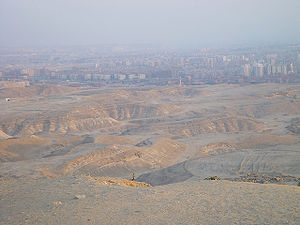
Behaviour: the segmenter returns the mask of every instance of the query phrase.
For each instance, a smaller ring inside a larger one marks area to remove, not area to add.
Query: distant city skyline
[[[254,83],[300,83],[300,45],[247,48],[217,49],[207,48],[179,51],[175,51],[156,48],[132,48],[128,46],[123,48],[119,47],[95,48],[84,47],[78,48],[69,47],[65,48],[0,48],[0,81],[17,82],[21,85],[53,83],[61,85],[91,87],[122,85],[191,85],[208,84],[231,83],[239,84]]]
[[[300,43],[300,0],[212,0],[187,0],[183,1],[177,0],[154,0],[150,1],[130,0],[84,0],[46,0],[42,1],[36,0],[0,0],[0,47],[18,47],[88,45],[125,44],[154,44],[177,48],[194,47],[221,47],[236,44],[240,45],[294,43]]]

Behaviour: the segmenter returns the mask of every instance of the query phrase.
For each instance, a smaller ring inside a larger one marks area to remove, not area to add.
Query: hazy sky
[[[273,42],[300,42],[300,0],[0,0],[0,46],[76,45],[117,44],[142,44],[147,43],[162,44],[175,47],[206,46],[232,44],[236,43]]]

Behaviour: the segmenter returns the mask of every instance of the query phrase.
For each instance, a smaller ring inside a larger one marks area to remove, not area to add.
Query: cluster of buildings
[[[173,84],[202,84],[252,82],[289,82],[294,83],[300,82],[300,46],[295,45],[293,46],[282,46],[258,48],[230,49],[207,49],[181,50],[150,49],[138,50],[129,48],[118,51],[112,51],[94,48],[56,49],[0,49],[0,81],[27,81],[31,83],[43,83],[48,82],[64,84],[93,85],[124,84],[152,84],[156,85]]]
[[[280,60],[276,60],[278,55],[274,54],[270,56],[267,56],[268,60],[266,61],[262,60],[259,62],[255,62],[251,64],[248,64],[248,63],[244,65],[244,76],[248,77],[251,76],[255,76],[260,77],[276,75],[292,75],[299,72],[299,68],[297,68],[300,64],[299,65],[300,58],[300,54],[298,54],[298,59],[296,60],[291,60],[285,61],[284,59]],[[295,63],[298,64],[295,68]]]
[[[82,73],[72,73],[72,71],[65,71],[64,73],[56,72],[51,72],[50,76],[43,77],[47,80],[51,80],[72,81],[83,81],[81,82],[88,81],[115,81],[134,80],[145,80],[147,75],[143,74],[101,74],[96,72],[92,73],[90,70],[90,72],[86,74]]]

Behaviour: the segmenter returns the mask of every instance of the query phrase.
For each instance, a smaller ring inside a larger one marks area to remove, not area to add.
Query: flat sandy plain
[[[257,85],[231,85],[152,87],[121,87],[93,89],[69,88],[59,86],[37,86],[0,89],[0,224],[264,224],[300,224],[300,190],[295,179],[300,176],[300,85],[269,84]],[[242,182],[202,180],[209,176],[217,176],[223,179],[233,179],[250,173],[278,178],[288,176],[296,178],[291,180],[276,180],[275,184],[258,184]],[[134,172],[137,182],[128,181]],[[11,101],[4,101],[9,97]]]

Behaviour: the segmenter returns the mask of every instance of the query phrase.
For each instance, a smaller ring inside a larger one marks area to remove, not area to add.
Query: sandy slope
[[[3,139],[7,139],[12,137],[8,135],[0,129],[0,140]]]
[[[267,185],[244,183],[239,183],[227,181],[210,181],[196,180],[175,184],[156,187],[148,187],[138,188],[118,186],[105,186],[97,184],[84,177],[66,177],[62,179],[47,179],[33,180],[17,179],[1,180],[0,187],[0,224],[132,224],[300,224],[300,188],[280,185]]]
[[[300,153],[297,146],[285,146],[284,150],[281,145],[277,146],[273,146],[266,148],[262,151],[261,149],[251,149],[240,151],[235,151],[217,155],[201,158],[188,160],[184,162],[173,165],[169,167],[165,168],[141,175],[138,179],[140,181],[149,183],[152,185],[158,185],[167,184],[185,181],[191,177],[196,177],[202,179],[209,176],[214,176],[216,175],[222,178],[234,177],[238,177],[241,175],[249,173],[262,174],[287,174],[299,177],[300,165]]]
[[[64,86],[54,85],[35,85],[37,86],[20,87],[14,86],[7,88],[0,88],[0,97],[19,98],[24,98],[38,96],[36,95],[42,96],[55,95],[62,94],[67,92],[71,92],[77,90],[77,88]]]

